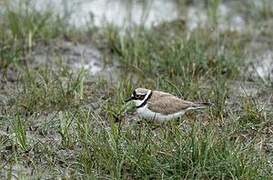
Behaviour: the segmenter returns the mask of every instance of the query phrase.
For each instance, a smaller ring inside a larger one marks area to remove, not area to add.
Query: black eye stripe
[[[136,95],[136,99],[141,99],[141,101],[144,97],[145,99],[145,95]]]
[[[144,99],[146,95],[142,95],[134,94],[133,92],[134,97],[133,95],[133,99],[138,100],[143,100]]]

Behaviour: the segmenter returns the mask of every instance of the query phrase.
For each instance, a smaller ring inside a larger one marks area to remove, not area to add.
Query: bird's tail
[[[210,107],[214,106],[214,104],[209,102],[196,102],[195,105],[196,108],[203,108]]]

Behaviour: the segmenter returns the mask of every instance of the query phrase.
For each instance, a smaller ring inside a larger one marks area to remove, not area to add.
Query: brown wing
[[[163,114],[171,114],[180,111],[185,110],[190,107],[196,107],[196,104],[192,102],[183,100],[177,97],[167,93],[157,91],[153,91],[151,98],[148,103],[148,108],[153,111],[156,112]]]

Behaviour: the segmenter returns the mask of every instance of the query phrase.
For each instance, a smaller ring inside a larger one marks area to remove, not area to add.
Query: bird
[[[185,100],[166,92],[154,90],[152,90],[144,88],[136,88],[128,99],[125,100],[126,103],[130,101],[133,101],[136,107],[136,110],[139,117],[144,119],[158,122],[162,122],[172,120],[182,116],[188,111],[190,110],[201,109],[211,106],[213,104],[206,102],[193,102]]]

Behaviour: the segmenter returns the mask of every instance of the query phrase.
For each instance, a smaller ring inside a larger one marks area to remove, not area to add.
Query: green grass
[[[96,43],[106,63],[110,65],[118,63],[118,82],[110,82],[106,78],[94,76],[83,70],[76,71],[61,63],[52,60],[48,65],[32,66],[32,62],[34,47],[40,43],[47,45],[51,40],[62,41],[64,33],[73,39],[75,34],[69,34],[63,29],[63,21],[52,18],[52,14],[9,9],[0,19],[6,25],[0,27],[2,41],[0,45],[1,54],[0,69],[0,113],[0,153],[1,157],[0,177],[4,179],[18,178],[19,179],[38,178],[89,179],[273,179],[272,162],[272,107],[264,101],[273,89],[267,86],[257,96],[241,95],[238,91],[234,91],[235,82],[239,82],[242,87],[246,80],[243,70],[246,65],[244,49],[249,41],[249,32],[211,32],[208,27],[197,29],[189,33],[185,28],[185,24],[178,21],[162,24],[151,29],[140,27],[120,33],[121,29],[111,26],[98,29],[88,40],[88,32],[79,31],[76,36],[80,43],[82,38]],[[160,124],[145,121],[135,122],[140,119],[133,115],[135,110],[132,104],[125,105],[124,101],[136,86],[162,90],[193,101],[209,101],[215,104],[212,108],[202,111],[189,113],[177,120]],[[217,9],[221,1],[209,1],[208,13],[214,23],[217,23]],[[52,57],[61,60],[64,55],[56,51]],[[10,80],[10,73],[15,77]],[[254,81],[256,85],[262,84]],[[62,22],[58,27],[59,20]]]
[[[85,71],[81,71],[76,74],[72,74],[72,72],[68,71],[67,67],[60,68],[55,71],[50,70],[50,67],[44,68],[39,68],[35,70],[30,70],[24,69],[20,79],[22,82],[16,87],[18,92],[15,96],[10,99],[10,104],[14,104],[13,105],[10,110],[14,110],[18,112],[30,114],[32,113],[56,110],[63,110],[68,107],[78,106],[83,98],[83,80],[85,76]]]
[[[250,18],[256,18],[254,19],[258,21],[261,20],[260,22],[266,21],[272,18],[273,14],[273,6],[271,1],[269,0],[263,0],[258,3],[254,1],[250,1],[245,4],[245,7],[240,8],[242,9],[247,16],[245,17]],[[257,22],[255,23],[260,23],[258,22]]]
[[[26,64],[30,63],[28,59],[31,54],[33,47],[40,43],[48,43],[52,40],[58,37],[67,35],[72,33],[72,28],[67,28],[67,21],[65,18],[55,14],[50,10],[41,11],[35,10],[34,5],[32,1],[28,1],[22,0],[16,6],[13,2],[4,1],[2,6],[4,11],[1,11],[0,30],[0,37],[1,41],[0,48],[0,69],[6,70],[10,65]]]
[[[110,176],[117,178],[163,178],[236,178],[242,178],[257,177],[256,174],[264,174],[265,177],[270,171],[265,168],[267,164],[263,164],[262,155],[257,156],[256,153],[254,159],[252,152],[243,151],[244,147],[233,142],[213,127],[202,127],[202,125],[193,125],[192,130],[187,133],[183,132],[176,126],[165,126],[157,132],[150,129],[149,125],[144,124],[144,126],[127,129],[121,133],[118,126],[111,127],[110,132],[101,132],[97,135],[92,134],[89,138],[94,149],[93,153],[93,158],[88,157],[89,161],[88,165],[98,164],[104,174],[110,173]],[[96,140],[101,138],[101,142]],[[92,165],[87,168],[92,169]],[[106,161],[101,161],[103,159]]]

